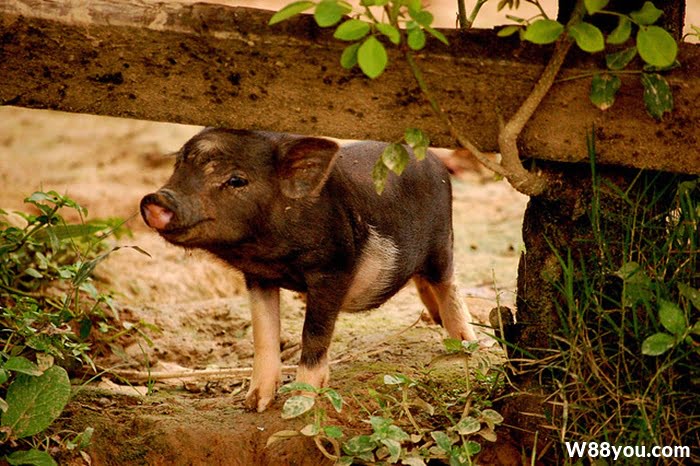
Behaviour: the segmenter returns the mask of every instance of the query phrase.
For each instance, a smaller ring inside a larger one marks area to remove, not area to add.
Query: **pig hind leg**
[[[439,304],[435,295],[431,284],[424,278],[420,276],[415,276],[413,279],[420,298],[428,311],[433,321],[437,324],[442,324],[442,320],[440,314]]]
[[[442,259],[427,269],[432,272],[424,275],[418,274],[413,278],[422,301],[428,310],[435,323],[440,324],[445,328],[450,336],[462,340],[477,340],[476,334],[471,323],[471,316],[466,305],[459,295],[454,279],[450,250],[447,253],[443,252]]]
[[[476,340],[477,338],[474,328],[471,323],[472,319],[465,302],[459,295],[457,288],[451,277],[449,280],[431,286],[439,304],[439,310],[443,327],[445,328],[451,337],[463,340]]]

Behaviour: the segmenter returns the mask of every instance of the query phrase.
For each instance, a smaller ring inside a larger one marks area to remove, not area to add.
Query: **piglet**
[[[306,293],[306,307],[297,380],[320,388],[329,380],[328,349],[339,311],[363,311],[380,306],[412,279],[434,322],[442,324],[452,338],[476,340],[469,313],[457,293],[454,280],[451,184],[447,169],[431,152],[423,161],[412,160],[400,177],[391,174],[383,194],[377,195],[371,177],[373,165],[387,144],[378,142],[359,142],[341,146],[331,140],[273,133],[207,128],[188,141],[177,154],[174,173],[161,189],[144,197],[139,205],[144,221],[171,244],[205,250],[243,272],[249,294],[255,352],[251,385],[246,398],[247,407],[263,412],[274,398],[281,378],[279,288]]]

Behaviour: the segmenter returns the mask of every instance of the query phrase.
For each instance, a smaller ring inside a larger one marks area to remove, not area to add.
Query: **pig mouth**
[[[180,244],[195,242],[197,238],[195,230],[202,225],[214,221],[210,218],[204,218],[185,225],[169,225],[162,229],[156,229],[157,232],[167,240],[173,243]]]

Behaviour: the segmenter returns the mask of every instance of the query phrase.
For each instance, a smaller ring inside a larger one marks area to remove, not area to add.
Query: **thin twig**
[[[508,175],[501,165],[491,160],[486,153],[481,151],[467,138],[462,135],[457,129],[447,114],[443,111],[426,82],[420,69],[416,63],[412,53],[406,51],[406,58],[419,87],[427,99],[432,109],[441,121],[449,130],[452,137],[457,140],[460,145],[472,153],[484,166],[498,174],[505,177]]]

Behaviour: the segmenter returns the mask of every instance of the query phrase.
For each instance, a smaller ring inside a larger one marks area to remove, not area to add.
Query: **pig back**
[[[337,193],[346,205],[355,212],[356,220],[369,227],[381,237],[389,239],[398,250],[400,267],[398,281],[403,282],[417,273],[438,281],[443,272],[452,268],[452,197],[449,173],[443,163],[429,151],[425,159],[418,161],[412,151],[408,148],[411,160],[401,175],[389,173],[385,189],[381,195],[376,192],[372,178],[372,169],[387,144],[379,142],[361,142],[343,146],[338,154],[335,171],[340,174],[343,194]]]
[[[401,219],[411,225],[424,221],[423,214],[434,219],[451,221],[451,185],[449,172],[439,158],[429,151],[423,160],[418,161],[410,147],[406,147],[411,159],[401,176],[389,172],[386,185],[382,194],[377,194],[372,178],[372,169],[388,143],[372,141],[346,144],[339,150],[335,168],[341,172],[348,185],[342,188],[354,191],[358,201],[364,203],[367,210],[376,213],[371,217],[379,219],[384,216],[389,216],[393,213],[405,214]]]

